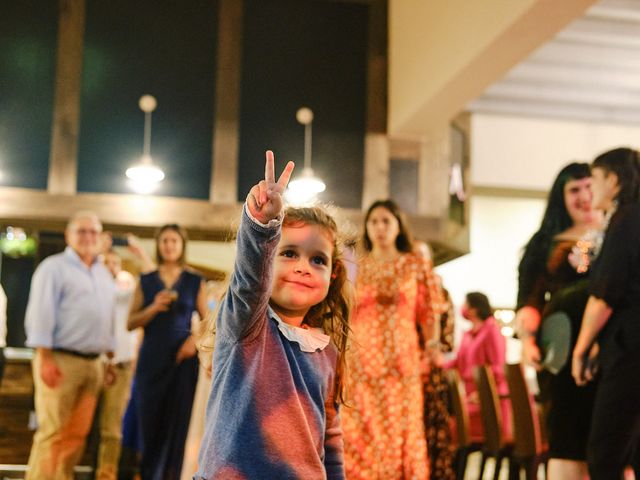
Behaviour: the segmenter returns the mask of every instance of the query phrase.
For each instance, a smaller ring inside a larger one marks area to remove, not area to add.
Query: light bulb
[[[325,191],[326,187],[325,183],[319,178],[315,176],[311,168],[305,168],[300,176],[289,183],[285,196],[286,200],[291,204],[298,205],[308,203],[315,201],[317,194]]]
[[[127,169],[126,172],[126,176],[130,179],[129,186],[136,192],[142,194],[148,194],[153,192],[158,187],[159,183],[164,179],[165,175],[163,171],[157,167],[143,161],[143,162]]]

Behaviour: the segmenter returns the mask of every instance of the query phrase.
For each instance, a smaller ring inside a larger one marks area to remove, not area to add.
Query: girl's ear
[[[335,280],[340,272],[343,267],[344,269],[344,265],[340,258],[338,259],[333,266],[332,272],[331,275],[331,281]]]

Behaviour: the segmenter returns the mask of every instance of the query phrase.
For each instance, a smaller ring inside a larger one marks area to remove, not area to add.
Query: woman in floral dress
[[[430,262],[411,252],[411,240],[400,210],[392,200],[376,201],[368,210],[365,219],[364,247],[367,252],[359,264],[356,284],[358,303],[352,319],[353,340],[350,351],[347,407],[342,410],[345,449],[345,468],[348,479],[414,479],[421,480],[429,478],[429,470],[423,418],[423,396],[422,375],[425,371],[426,358],[420,345],[428,345],[437,330],[435,326],[442,303],[440,291],[432,274]]]

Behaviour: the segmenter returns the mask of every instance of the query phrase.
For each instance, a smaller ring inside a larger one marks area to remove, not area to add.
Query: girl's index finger
[[[292,173],[294,169],[295,165],[293,161],[289,161],[287,164],[278,181],[278,186],[284,191],[288,184]]]
[[[270,150],[266,150],[265,176],[265,180],[267,184],[271,184],[275,183],[274,159],[274,153]]]

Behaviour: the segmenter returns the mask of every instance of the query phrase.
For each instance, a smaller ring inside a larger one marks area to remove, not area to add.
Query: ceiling
[[[640,0],[601,0],[586,10],[585,14],[572,22],[554,37],[509,71],[504,78],[490,86],[482,95],[468,105],[471,112],[508,114],[589,121],[640,124]]]

